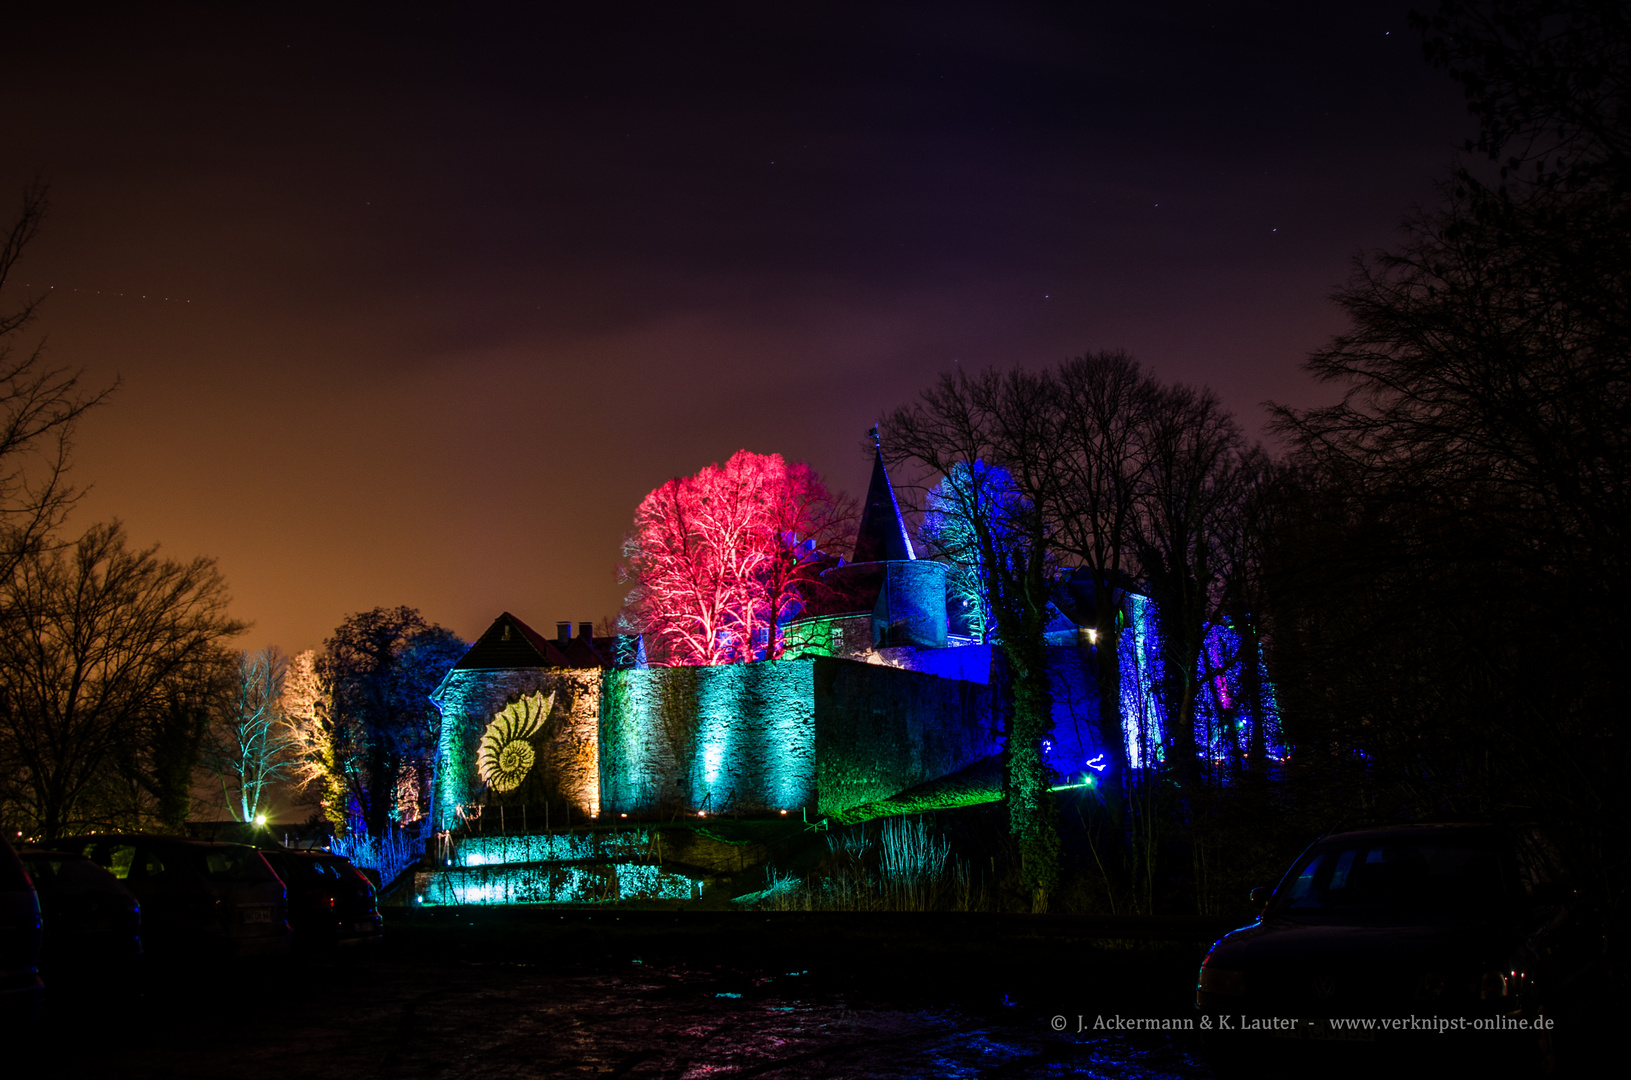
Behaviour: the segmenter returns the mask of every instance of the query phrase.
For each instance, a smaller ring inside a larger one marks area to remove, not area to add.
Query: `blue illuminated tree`
[[[976,520],[986,521],[997,535],[997,544],[1006,551],[1013,546],[1012,537],[1024,512],[1024,503],[1006,470],[979,461],[955,464],[925,496],[925,512],[919,536],[928,550],[952,564],[948,579],[948,607],[961,613],[971,637],[978,643],[998,640],[998,625],[991,606],[991,587]]]
[[[330,725],[349,806],[369,835],[380,836],[400,817],[404,778],[410,769],[415,792],[422,793],[430,774],[429,764],[439,726],[439,715],[427,697],[468,646],[449,630],[427,622],[415,608],[401,607],[393,609],[378,608],[348,616],[325,643],[325,653],[318,662],[318,676],[331,688]]]

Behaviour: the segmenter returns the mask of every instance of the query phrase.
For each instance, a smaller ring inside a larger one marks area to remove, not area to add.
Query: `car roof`
[[[245,848],[256,851],[251,845],[236,843],[207,841],[175,836],[133,833],[99,833],[65,838],[76,843],[85,844],[111,840],[138,841],[176,846],[183,846],[203,850],[225,848]]]
[[[1418,840],[1435,833],[1488,834],[1503,832],[1505,827],[1489,822],[1429,822],[1423,823],[1372,827],[1327,834],[1321,837],[1318,844],[1389,839],[1395,840],[1408,839]]]
[[[25,857],[37,856],[49,858],[68,859],[78,859],[90,861],[83,853],[30,846],[26,845],[17,849],[20,856]]]

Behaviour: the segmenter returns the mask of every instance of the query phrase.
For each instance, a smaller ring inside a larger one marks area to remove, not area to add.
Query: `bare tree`
[[[19,561],[11,579],[0,586],[0,756],[5,762],[5,795],[13,811],[49,842],[76,825],[105,825],[122,776],[151,762],[151,722],[173,704],[184,704],[179,694],[220,658],[222,644],[245,628],[227,615],[227,588],[213,560],[199,557],[184,563],[158,558],[155,548],[130,551],[121,524],[95,525],[66,550],[34,550]]]
[[[1110,758],[1105,795],[1112,812],[1120,812],[1128,765],[1121,711],[1120,633],[1127,586],[1137,565],[1134,550],[1137,498],[1149,463],[1152,413],[1159,394],[1155,380],[1142,371],[1137,362],[1124,352],[1099,352],[1067,361],[1059,368],[1062,508],[1055,544],[1091,572],[1095,614],[1094,655],[1099,704],[1098,716],[1100,743]]]
[[[28,347],[19,340],[35,317],[43,296],[33,296],[0,313],[0,580],[10,575],[20,560],[44,543],[74,501],[75,493],[66,480],[72,433],[85,411],[106,400],[113,387],[88,392],[80,384],[81,372],[48,364],[43,341]],[[46,188],[37,184],[25,190],[20,213],[0,242],[0,291],[5,288],[28,245],[36,238],[47,207]]]
[[[1135,541],[1142,570],[1157,608],[1162,648],[1161,684],[1168,730],[1163,734],[1172,751],[1167,759],[1182,792],[1190,790],[1197,776],[1196,707],[1201,652],[1207,624],[1221,607],[1226,522],[1239,501],[1246,441],[1239,426],[1212,391],[1176,385],[1159,391],[1150,412],[1146,461],[1139,486]]]
[[[1057,389],[1051,377],[1018,370],[1003,372],[989,370],[977,376],[945,375],[913,404],[896,409],[887,419],[886,455],[898,460],[911,460],[943,478],[936,495],[962,514],[987,585],[991,609],[997,625],[993,680],[1001,701],[1005,792],[1011,831],[1020,848],[1023,881],[1032,892],[1033,910],[1046,911],[1048,893],[1058,880],[1058,838],[1047,804],[1048,778],[1040,747],[1052,724],[1052,695],[1048,677],[1044,637],[1052,579],[1049,547],[1059,505]]]
[[[283,709],[288,658],[274,647],[238,654],[230,680],[215,712],[204,754],[204,767],[219,780],[228,804],[238,821],[253,822],[261,811],[269,787],[294,773],[297,743]]]

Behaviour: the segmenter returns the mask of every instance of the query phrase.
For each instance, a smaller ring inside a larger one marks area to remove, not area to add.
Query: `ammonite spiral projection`
[[[536,753],[530,741],[542,726],[552,709],[555,695],[535,693],[508,705],[496,715],[484,731],[477,753],[478,774],[495,792],[512,791],[523,782],[534,764]]]

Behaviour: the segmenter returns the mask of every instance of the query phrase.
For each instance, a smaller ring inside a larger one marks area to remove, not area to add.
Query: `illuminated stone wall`
[[[944,647],[947,642],[948,623],[946,582],[947,564],[926,560],[888,562],[881,564],[885,569],[885,584],[873,613],[875,641],[882,646],[912,646],[935,649]]]
[[[952,772],[996,751],[985,687],[875,664],[823,658],[744,665],[615,671],[607,673],[606,712],[602,724],[602,793],[607,812],[642,814],[703,811],[757,813],[808,808],[824,814],[883,797]]]
[[[607,811],[645,814],[670,811],[763,812],[814,805],[814,711],[811,662],[794,661],[715,666],[614,670],[606,673],[606,713],[601,726],[601,784]]]
[[[526,834],[461,836],[452,844],[454,856],[450,861],[453,865],[465,867],[543,862],[601,861],[627,861],[647,858],[654,850],[654,831],[644,828],[606,831],[601,829]]]
[[[423,906],[496,905],[547,903],[606,903],[631,900],[692,900],[702,896],[702,880],[653,865],[629,863],[552,863],[511,866],[487,866],[420,871],[415,875],[414,892],[416,903]]]
[[[948,775],[1000,749],[992,729],[988,688],[977,683],[956,681],[884,665],[832,659],[812,663],[816,712],[816,783],[819,813],[828,814],[892,795],[923,782]]]
[[[1043,760],[1054,773],[1053,782],[1079,782],[1102,751],[1098,729],[1098,702],[1092,652],[1077,645],[1050,644],[1045,648],[1052,701],[1053,726],[1043,745]],[[941,649],[884,648],[876,650],[876,660],[887,665],[948,680],[957,680],[984,685],[989,682],[993,647],[989,645],[970,645]]]
[[[574,812],[591,818],[600,811],[599,748],[600,670],[522,668],[454,670],[433,697],[443,716],[434,811],[437,829],[452,829],[460,823],[455,808],[475,803],[483,787],[474,767],[477,745],[487,724],[506,705],[532,693],[555,693],[554,707],[534,744],[538,754],[527,782],[518,790],[488,801],[530,805],[532,812],[539,813],[545,800],[558,808],[570,804]]]

